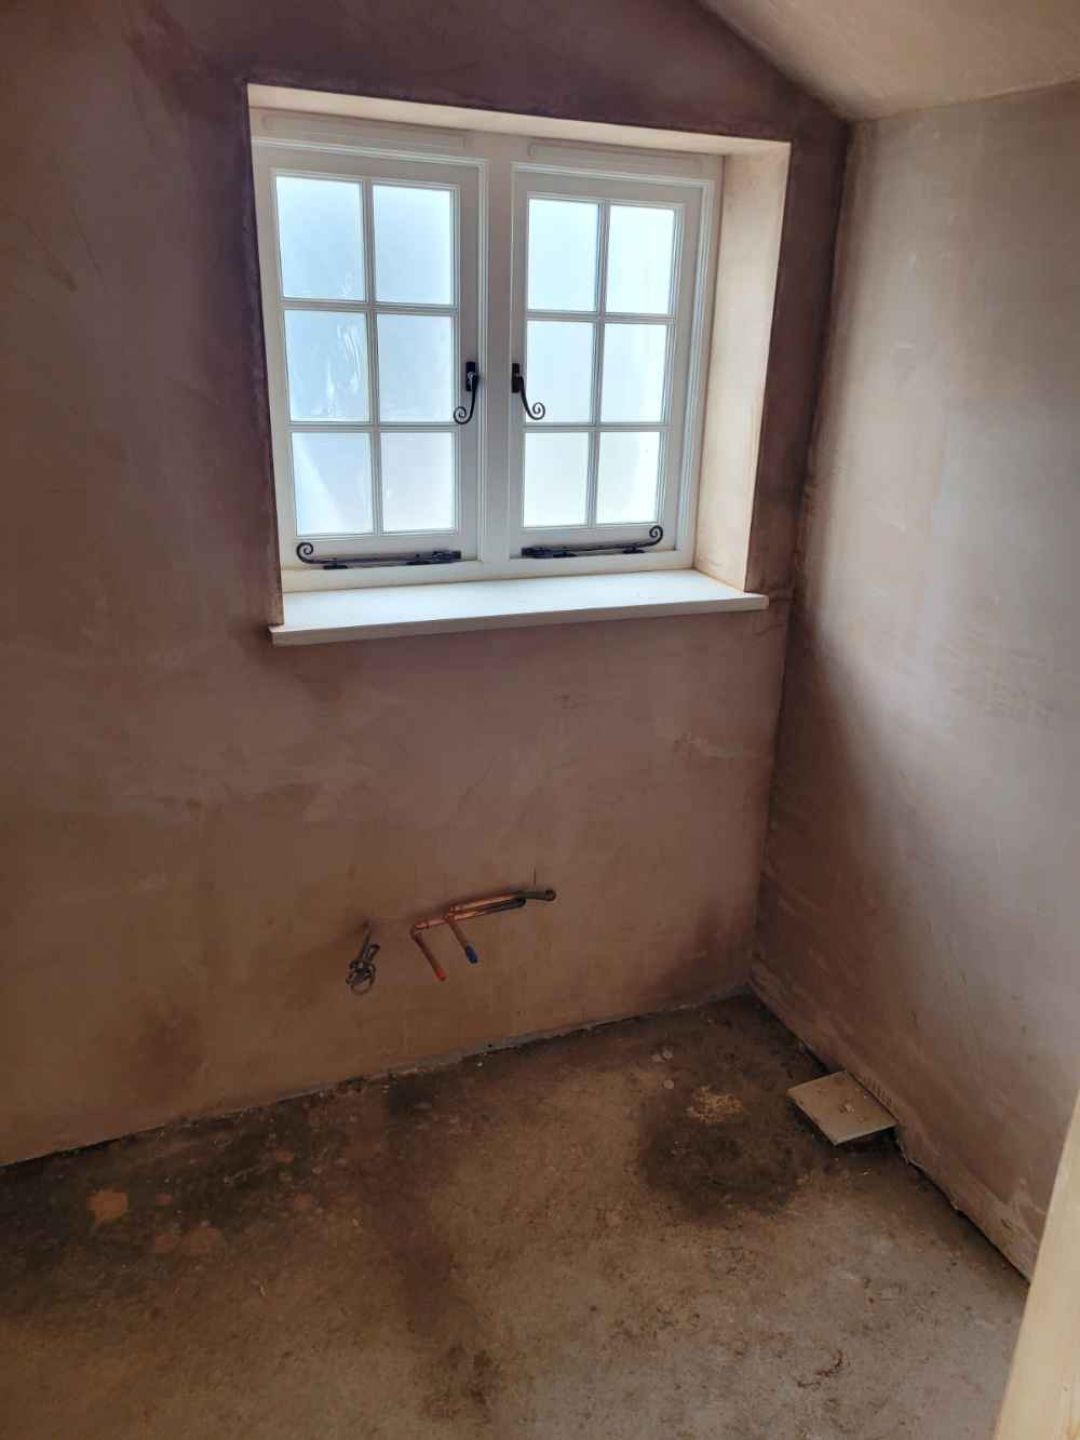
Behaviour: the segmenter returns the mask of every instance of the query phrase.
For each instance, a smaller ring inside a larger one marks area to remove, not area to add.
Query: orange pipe
[[[447,977],[438,960],[418,930],[428,926],[419,924],[412,926],[410,931],[411,937],[423,953],[438,980],[445,981]]]
[[[553,901],[556,897],[555,890],[548,889],[541,891],[513,891],[451,904],[443,913],[415,920],[410,929],[410,936],[421,950],[439,981],[447,979],[446,974],[421,932],[444,925],[450,929],[470,963],[475,964],[478,957],[457,922],[489,914],[523,908],[528,900]]]

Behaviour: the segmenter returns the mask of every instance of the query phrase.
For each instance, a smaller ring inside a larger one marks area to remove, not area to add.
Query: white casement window
[[[721,164],[720,157],[534,141],[523,136],[277,114],[253,125],[258,235],[283,586],[295,590],[419,581],[685,567],[691,563],[705,354]]]

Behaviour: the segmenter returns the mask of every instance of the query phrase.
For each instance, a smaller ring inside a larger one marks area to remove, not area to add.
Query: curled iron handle
[[[475,410],[476,398],[481,378],[476,361],[468,361],[465,366],[464,388],[466,395],[470,397],[470,403],[467,409],[465,405],[456,406],[453,412],[453,421],[459,425],[466,425],[472,420]]]
[[[538,421],[543,419],[546,413],[546,407],[540,402],[531,405],[528,400],[525,387],[525,377],[521,365],[513,361],[511,369],[511,393],[520,394],[524,410],[528,418]]]

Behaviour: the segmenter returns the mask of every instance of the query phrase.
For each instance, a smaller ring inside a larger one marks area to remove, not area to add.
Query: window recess
[[[568,144],[542,145],[518,135],[438,130],[277,114],[269,126],[253,125],[258,237],[283,587],[286,591],[448,580],[690,566],[720,163],[719,157]]]

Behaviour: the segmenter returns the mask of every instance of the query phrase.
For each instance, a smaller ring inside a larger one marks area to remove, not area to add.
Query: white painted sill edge
[[[341,641],[674,615],[763,610],[768,607],[768,596],[740,591],[698,571],[688,570],[460,582],[284,594],[284,623],[269,627],[274,646],[310,645]]]

